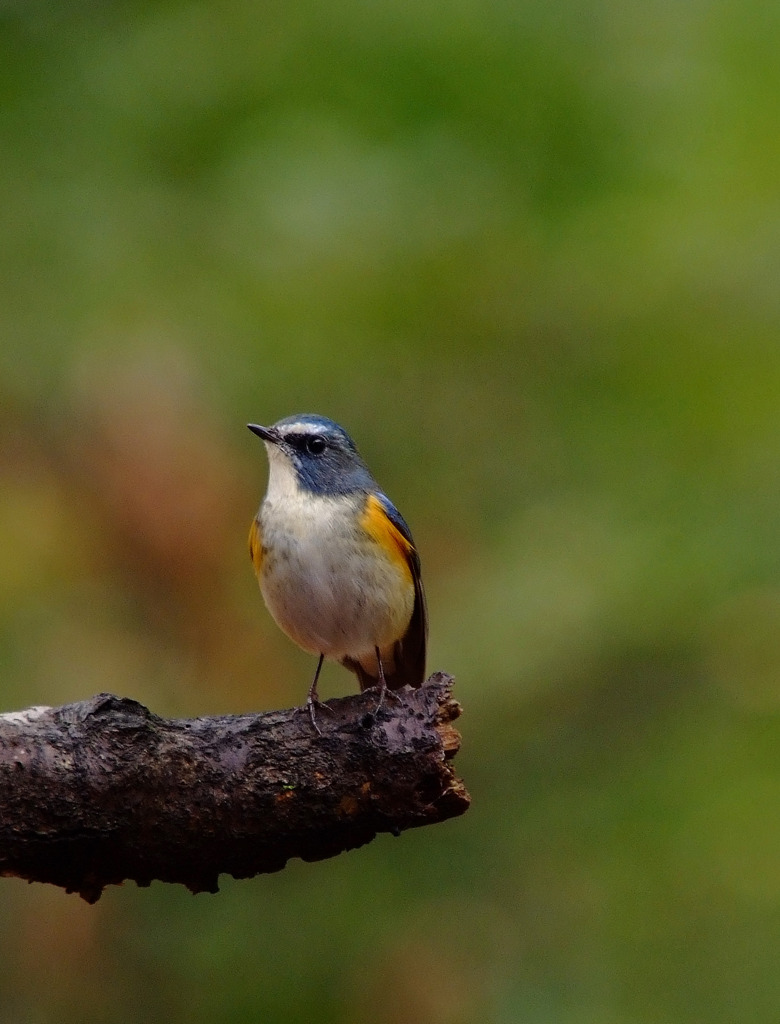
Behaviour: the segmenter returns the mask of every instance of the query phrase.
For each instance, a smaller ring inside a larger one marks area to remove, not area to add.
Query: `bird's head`
[[[285,418],[268,427],[248,423],[248,428],[264,441],[269,459],[269,494],[285,492],[289,494],[303,491],[324,496],[346,494],[374,489],[375,482],[351,438],[341,426],[328,418],[312,414],[300,414]]]

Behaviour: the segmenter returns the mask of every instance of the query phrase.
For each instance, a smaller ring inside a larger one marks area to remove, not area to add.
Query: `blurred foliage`
[[[624,1024],[775,1021],[780,998],[776,953],[780,936],[780,361],[779,10],[763,0],[692,3],[530,2],[331,3],[4,1],[0,9],[0,699],[6,708],[79,699],[105,689],[142,699],[160,713],[187,715],[289,705],[303,698],[313,665],[276,630],[262,606],[245,553],[245,533],[264,486],[265,456],[243,424],[313,410],[343,421],[415,530],[431,604],[431,667],[452,670],[465,711],[459,767],[475,798],[467,817],[315,865],[292,863],[277,876],[233,882],[212,898],[161,886],[110,890],[93,909],[55,890],[5,879],[0,911],[0,1024],[123,1024],[135,1021]],[[355,685],[342,669],[329,667],[322,689],[334,695]]]

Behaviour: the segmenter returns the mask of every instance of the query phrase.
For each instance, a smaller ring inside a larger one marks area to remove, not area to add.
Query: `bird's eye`
[[[310,454],[315,455],[321,454],[325,450],[326,444],[325,440],[321,436],[315,435],[306,439],[306,449]]]

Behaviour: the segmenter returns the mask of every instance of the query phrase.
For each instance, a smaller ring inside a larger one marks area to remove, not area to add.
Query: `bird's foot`
[[[382,680],[377,684],[379,691],[379,698],[376,707],[377,712],[387,700],[388,702],[392,699],[397,705],[402,705],[405,703],[402,697],[399,693],[387,686],[386,681]]]
[[[388,687],[381,654],[378,645],[375,649],[379,676],[377,684],[379,688],[379,699],[377,704],[376,711],[378,712],[384,702],[386,695],[389,699],[390,695],[399,705],[404,703],[400,695]]]
[[[316,710],[321,710],[332,714],[333,711],[327,703],[322,702],[316,697],[310,695],[307,699],[304,705],[297,707],[294,711],[302,713],[308,713],[312,725],[317,734],[321,736],[322,732],[317,722]]]

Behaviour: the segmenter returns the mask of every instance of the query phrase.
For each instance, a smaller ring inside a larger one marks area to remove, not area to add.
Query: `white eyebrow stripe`
[[[299,421],[285,424],[280,428],[282,434],[294,433],[295,434],[318,434],[327,433],[324,427],[314,424]]]

